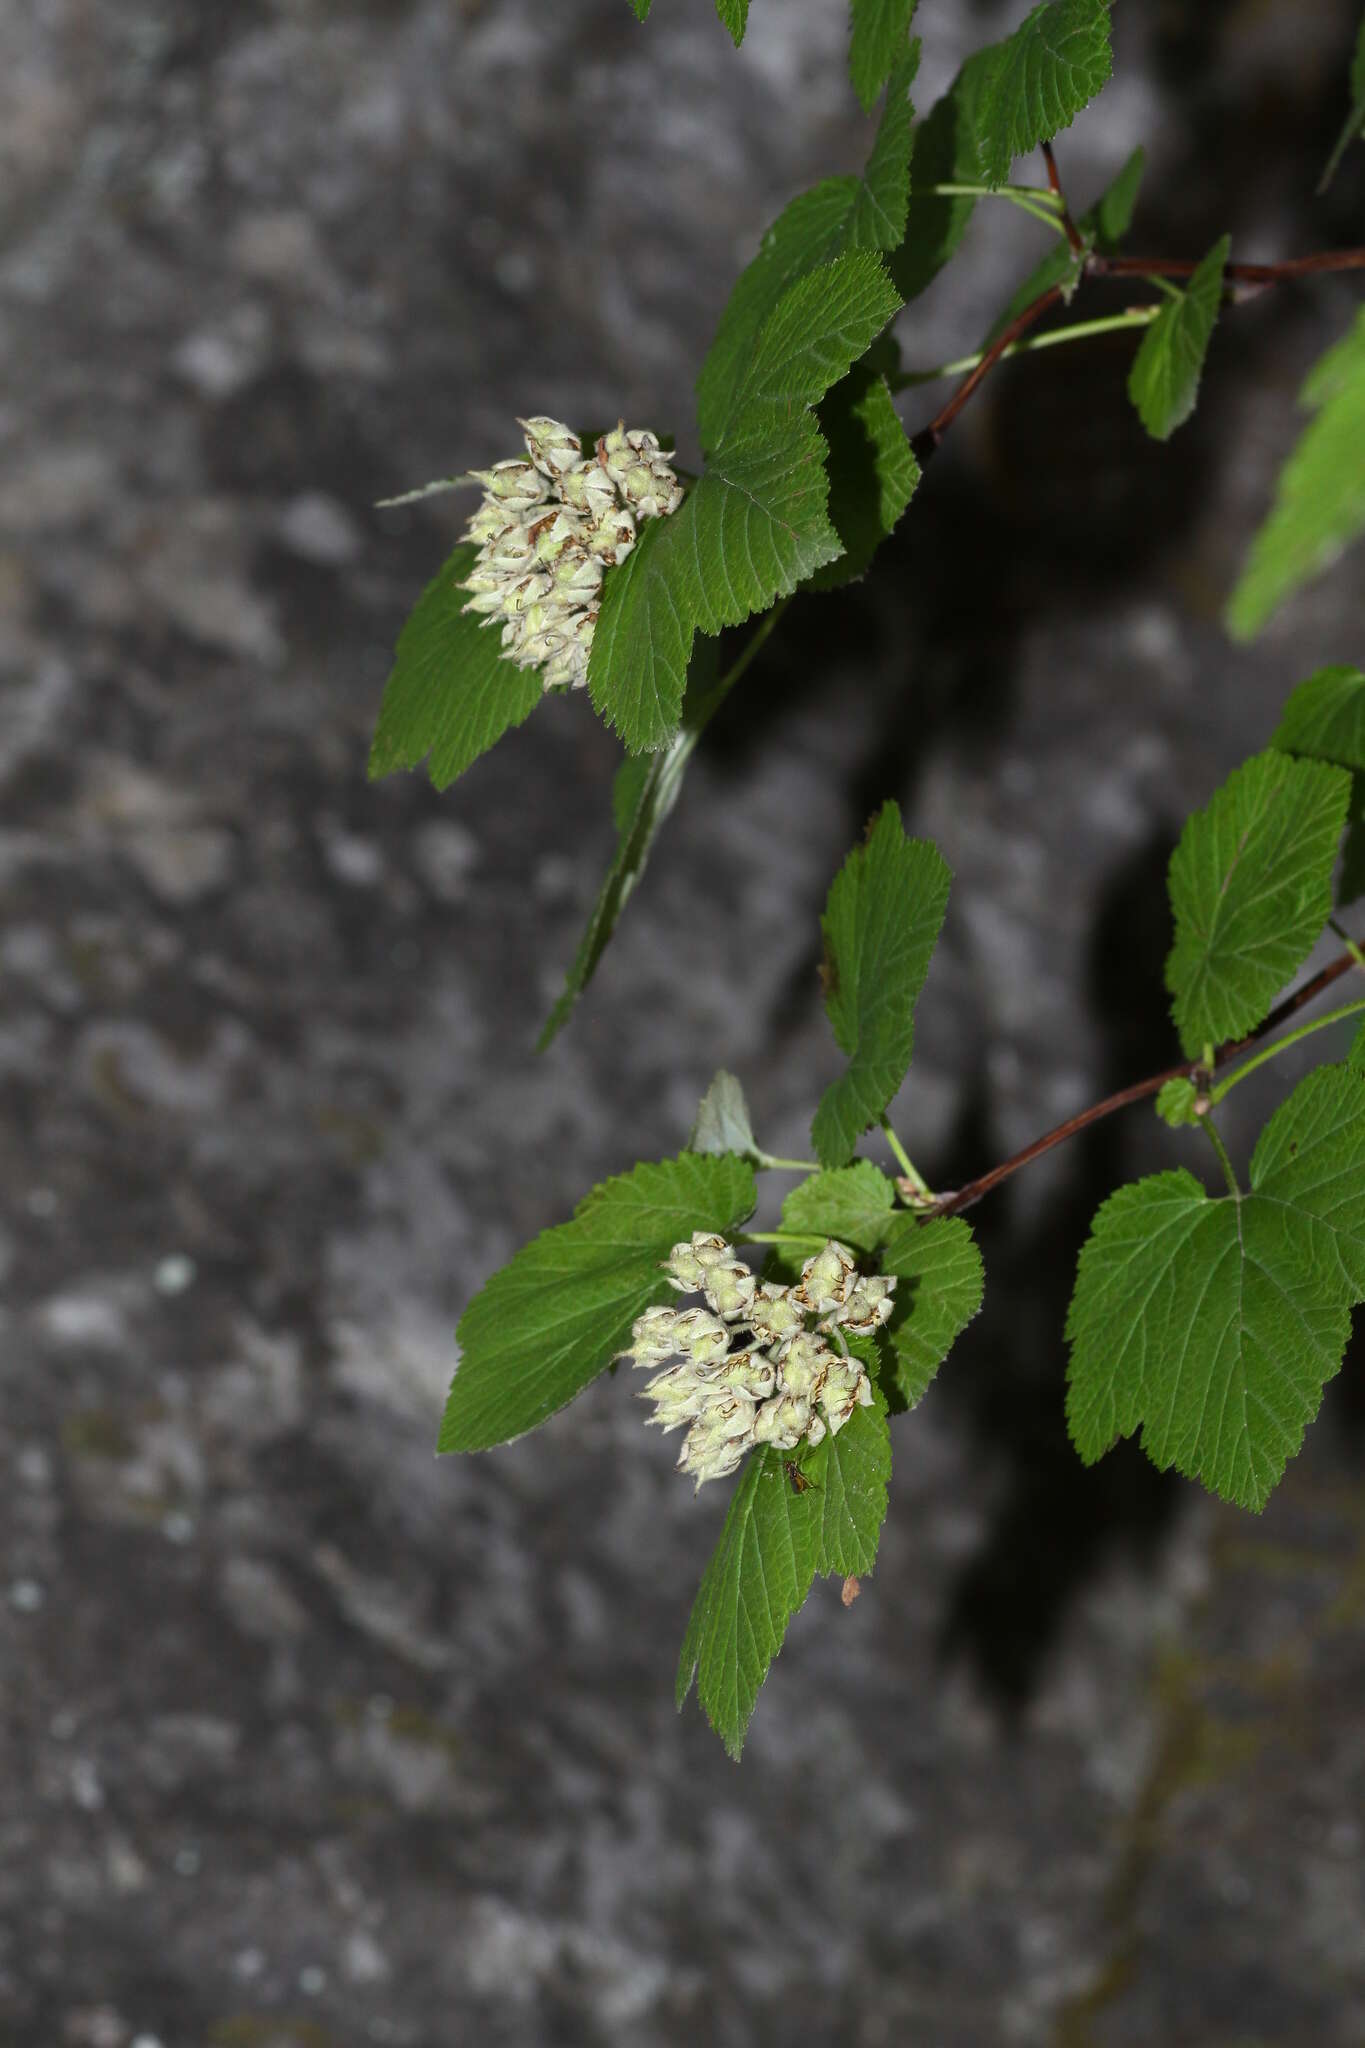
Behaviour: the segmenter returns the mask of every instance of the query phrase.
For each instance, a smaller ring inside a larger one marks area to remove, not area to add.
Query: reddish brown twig
[[[1069,209],[1051,143],[1041,144],[1051,190],[1060,202],[1059,218],[1073,253],[1079,260],[1078,283],[1097,278],[1180,277],[1192,275],[1199,265],[1194,259],[1111,256],[1089,248]],[[1053,286],[1024,308],[984,353],[981,360],[926,427],[913,437],[911,446],[921,466],[935,452],[953,421],[1013,343],[1064,295],[1062,286]],[[1298,277],[1365,269],[1365,248],[1321,252],[1268,264],[1229,262],[1224,271],[1225,284],[1257,290]]]
[[[955,1215],[975,1204],[1012,1175],[1093,1124],[1138,1101],[1155,1095],[1167,1081],[1180,1078],[1197,1079],[1207,1071],[1198,1060],[1178,1063],[1110,1095],[1068,1119],[960,1189],[940,1196],[933,1204],[917,1212],[923,1218]],[[1357,964],[1354,955],[1346,951],[1281,1001],[1258,1028],[1237,1041],[1229,1041],[1214,1052],[1214,1070],[1226,1064],[1271,1034]]]
[[[1062,286],[1053,286],[1022,311],[1002,332],[983,355],[980,361],[930,423],[913,438],[911,445],[917,460],[922,464],[931,456],[956,417],[991,370],[1009,348],[1046,310],[1063,297]]]
[[[1041,146],[1051,190],[1059,202],[1059,218],[1065,230],[1068,242],[1074,254],[1083,258],[1087,253],[1085,241],[1071,214],[1062,185],[1054,153],[1050,142],[1044,142]]]

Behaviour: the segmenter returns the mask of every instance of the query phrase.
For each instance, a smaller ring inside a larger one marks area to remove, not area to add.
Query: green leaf
[[[1007,182],[1014,159],[1061,132],[1106,84],[1113,68],[1109,37],[1109,0],[1049,0],[1035,9],[1011,36],[968,61],[980,68],[973,82],[979,175],[994,186]]]
[[[905,1408],[917,1405],[959,1334],[980,1310],[985,1285],[981,1258],[969,1225],[961,1218],[931,1218],[923,1222],[902,1215],[878,1252],[878,1271],[899,1276],[895,1310],[886,1332],[894,1362],[894,1388]]]
[[[467,542],[457,547],[418,601],[401,632],[392,669],[386,685],[368,766],[372,780],[401,768],[414,768],[427,756],[429,776],[436,789],[444,789],[512,727],[524,721],[543,696],[541,681],[535,671],[519,670],[501,655],[498,630],[484,630],[479,615],[464,612],[469,595],[460,587],[471,572],[478,547]]]
[[[1148,434],[1165,441],[1194,411],[1204,361],[1220,307],[1224,272],[1230,249],[1230,237],[1225,235],[1215,244],[1192,275],[1187,289],[1166,303],[1145,331],[1129,376],[1128,393]]]
[[[856,365],[826,396],[816,416],[828,448],[829,516],[843,549],[838,559],[815,572],[808,587],[819,591],[839,587],[864,576],[881,542],[891,534],[919,483],[920,470],[894,406],[885,376],[874,372],[866,361]]]
[[[946,908],[951,873],[932,843],[905,838],[897,805],[888,802],[872,823],[865,844],[851,852],[832,886],[822,924],[825,942],[826,1007],[839,1048],[849,1057],[848,1070],[825,1090],[813,1123],[815,1150],[823,1166],[836,1168],[850,1159],[861,1133],[877,1120],[904,1080],[913,1047],[914,1011]]]
[[[918,0],[852,0],[852,34],[849,57],[850,76],[855,90],[865,111],[871,108],[898,61],[904,58],[909,30]]]
[[[826,180],[792,202],[763,237],[758,254],[736,282],[697,380],[698,424],[702,445],[710,451],[724,439],[743,376],[761,330],[791,286],[809,272],[823,268],[851,250],[894,250],[904,235],[909,189],[913,110],[907,98],[919,60],[916,45],[895,69],[874,147],[862,174]]]
[[[671,744],[658,753],[626,759],[613,781],[612,806],[618,844],[561,992],[539,1038],[538,1050],[545,1051],[566,1022],[597,967],[628,900],[645,869],[656,836],[677,802],[686,769],[705,727],[728,694],[733,674],[716,681],[716,642],[703,640],[696,642],[689,670],[681,727]]]
[[[939,195],[934,186],[1006,181],[1016,139],[1025,136],[1020,148],[1030,148],[1065,125],[1108,76],[1107,7],[1102,0],[1059,0],[1059,5],[1038,7],[1013,36],[974,53],[915,132],[911,166],[911,194],[904,239],[891,258],[891,276],[906,303],[920,294],[957,251],[977,202],[971,194]],[[1013,93],[1014,121],[1005,126],[1001,100]],[[1068,112],[1053,125],[1048,109],[1062,107],[1075,99]],[[1058,245],[1065,276],[1070,252]],[[1055,45],[1055,70],[1046,54]],[[1039,114],[1046,116],[1041,133],[1036,131]],[[1067,53],[1081,61],[1073,71]]]
[[[1167,1080],[1158,1092],[1155,1103],[1156,1114],[1172,1129],[1197,1124],[1198,1118],[1195,1108],[1198,1097],[1198,1091],[1193,1081],[1187,1077],[1181,1076]]]
[[[1365,17],[1363,17],[1357,36],[1350,78],[1351,108],[1318,185],[1318,194],[1325,192],[1332,180],[1342,157],[1352,141],[1365,135]]]
[[[705,1154],[735,1154],[750,1157],[758,1151],[742,1086],[737,1078],[722,1068],[717,1071],[701,1101],[688,1144],[690,1151]]]
[[[668,746],[676,733],[693,638],[697,630],[713,635],[772,605],[839,553],[840,541],[828,518],[825,446],[808,408],[865,352],[899,305],[878,257],[857,251],[798,281],[775,308],[757,341],[736,401],[736,427],[677,513],[652,524],[626,562],[607,577],[588,670],[592,701],[634,753]]]
[[[756,1197],[752,1168],[736,1157],[708,1158],[687,1151],[674,1160],[643,1164],[598,1186],[579,1204],[572,1221],[543,1232],[488,1281],[466,1310],[457,1332],[462,1357],[447,1401],[438,1450],[476,1450],[511,1440],[542,1423],[583,1389],[628,1342],[633,1321],[650,1303],[670,1298],[669,1284],[659,1265],[673,1246],[699,1229],[729,1235],[752,1211]]]
[[[1324,668],[1295,688],[1270,744],[1296,756],[1324,760],[1354,771],[1345,845],[1337,892],[1338,907],[1353,903],[1365,890],[1365,673],[1346,665]]]
[[[872,1571],[887,1507],[887,1491],[892,1461],[886,1400],[873,1377],[873,1406],[856,1408],[837,1435],[828,1435],[800,1460],[800,1470],[811,1486],[798,1497],[814,1519],[814,1567],[819,1574],[864,1575]],[[850,1342],[850,1349],[867,1358],[876,1348]]]
[[[1365,770],[1365,673],[1346,664],[1323,668],[1294,689],[1270,744],[1289,754],[1315,759],[1358,771]]]
[[[1122,1188],[1099,1208],[1081,1258],[1067,1328],[1071,1349],[1067,1414],[1073,1441],[1087,1464],[1140,1426],[1145,1452],[1162,1468],[1173,1466],[1231,1501],[1259,1511],[1318,1409],[1324,1384],[1338,1370],[1349,1331],[1351,1305],[1365,1297],[1365,1075],[1348,1067],[1326,1067],[1309,1075],[1268,1122],[1252,1159],[1249,1194],[1211,1199],[1188,1171],[1163,1173]]]
[[[737,48],[742,42],[747,24],[749,0],[716,0],[716,11],[719,19],[731,35]]]
[[[687,1626],[677,1674],[676,1703],[681,1709],[695,1679],[702,1708],[733,1759],[738,1760],[757,1696],[771,1662],[780,1649],[790,1619],[804,1602],[816,1570],[816,1517],[810,1505],[814,1493],[796,1494],[788,1483],[781,1454],[768,1447],[748,1459],[737,1483],[718,1545],[707,1566]]]
[[[1166,963],[1166,982],[1182,1047],[1189,1057],[1198,1058],[1205,1046],[1241,1036],[1263,1020],[1276,994],[1305,960],[1331,912],[1330,880],[1351,789],[1346,773],[1319,763],[1294,761],[1271,748],[1237,769],[1204,809],[1189,817],[1169,866],[1169,891],[1175,918],[1175,941]]]
[[[1145,165],[1145,153],[1141,147],[1135,149],[1110,185],[1076,223],[1087,251],[1096,250],[1106,255],[1116,253],[1129,229]],[[1056,240],[1013,294],[985,337],[987,347],[1028,307],[1056,285],[1062,285],[1068,302],[1080,279],[1083,261],[1064,240]]]
[[[679,1661],[675,1697],[681,1709],[696,1678],[700,1702],[730,1755],[737,1760],[759,1691],[792,1616],[804,1602],[816,1574],[866,1574],[872,1570],[886,1510],[891,1461],[886,1402],[874,1378],[872,1407],[857,1409],[842,1429],[799,1457],[800,1473],[810,1484],[798,1491],[786,1477],[787,1458],[769,1446],[749,1457],[737,1483],[720,1540],[708,1564],[690,1616]],[[872,1364],[876,1350],[855,1339],[849,1348]]]
[[[653,0],[629,0],[638,20],[643,22],[647,19]]]
[[[849,1167],[814,1174],[788,1193],[782,1209],[782,1230],[791,1234],[808,1234],[815,1240],[835,1239],[862,1253],[872,1253],[895,1224],[893,1183],[869,1160],[857,1160]]]
[[[1365,531],[1365,312],[1362,308],[1350,333],[1319,361],[1304,384],[1300,402],[1316,413],[1280,473],[1274,506],[1255,537],[1240,580],[1230,600],[1226,614],[1229,631],[1238,639],[1250,639],[1289,596],[1333,564],[1348,544]]]

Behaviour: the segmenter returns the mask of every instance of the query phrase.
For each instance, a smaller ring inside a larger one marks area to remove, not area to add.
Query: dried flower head
[[[651,1306],[634,1322],[628,1356],[638,1366],[655,1367],[677,1359],[649,1381],[642,1395],[656,1407],[650,1421],[666,1430],[688,1424],[677,1466],[700,1484],[733,1472],[751,1446],[768,1444],[786,1453],[839,1432],[858,1406],[873,1403],[871,1385],[862,1363],[849,1354],[840,1327],[870,1335],[888,1318],[896,1283],[894,1276],[859,1276],[849,1248],[831,1240],[806,1264],[796,1286],[759,1282],[723,1236],[699,1231],[673,1247],[662,1268],[677,1291],[702,1295],[706,1307]]]
[[[465,538],[478,544],[479,554],[463,586],[470,596],[465,608],[500,626],[503,652],[521,668],[540,668],[545,689],[585,687],[605,572],[623,562],[635,547],[639,520],[671,514],[684,494],[653,433],[618,426],[585,458],[579,437],[565,424],[545,415],[520,420],[528,453],[471,474],[484,486],[484,498],[468,522]]]

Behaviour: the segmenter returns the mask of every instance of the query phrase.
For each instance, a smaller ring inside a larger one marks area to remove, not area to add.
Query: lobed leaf
[[[891,259],[892,278],[907,303],[924,290],[957,250],[974,211],[977,199],[969,193],[939,194],[935,186],[1006,182],[1014,156],[1063,128],[1109,77],[1108,0],[1056,0],[1037,8],[1013,35],[973,54],[915,132],[911,166],[911,195],[904,238]],[[1064,276],[1070,253],[1060,248]]]
[[[828,447],[829,518],[841,545],[840,557],[816,571],[808,583],[814,591],[840,587],[865,575],[878,548],[895,527],[919,483],[920,470],[894,406],[886,377],[869,366],[875,349],[863,363],[857,364],[826,396],[817,412],[819,427]]]
[[[1289,754],[1315,759],[1356,771],[1365,771],[1365,673],[1347,664],[1322,668],[1294,689],[1270,744]]]
[[[1243,572],[1228,604],[1225,621],[1236,639],[1251,639],[1286,599],[1333,564],[1349,543],[1365,531],[1365,309],[1361,309],[1350,332],[1320,359],[1303,386],[1301,403],[1316,413],[1280,472],[1273,507],[1254,538]]]
[[[1322,1068],[1305,1079],[1266,1125],[1252,1160],[1249,1194],[1212,1199],[1188,1171],[1165,1172],[1122,1188],[1100,1207],[1083,1251],[1066,1328],[1071,1348],[1067,1411],[1070,1433],[1083,1460],[1093,1463],[1119,1438],[1141,1428],[1143,1448],[1159,1467],[1173,1466],[1238,1505],[1260,1510],[1319,1407],[1324,1384],[1338,1369],[1349,1332],[1351,1306],[1365,1297],[1365,1073],[1348,1066]]]
[[[878,1251],[878,1271],[899,1276],[895,1310],[886,1332],[894,1364],[894,1389],[903,1407],[914,1407],[922,1397],[959,1334],[980,1310],[984,1288],[984,1267],[970,1227],[963,1218],[931,1218],[923,1222],[902,1213]]]
[[[705,1154],[736,1154],[751,1158],[758,1150],[742,1086],[735,1076],[723,1069],[717,1071],[701,1101],[688,1143],[689,1150]]]
[[[1063,130],[1107,82],[1113,70],[1109,34],[1109,0],[1043,0],[1012,35],[968,61],[979,68],[973,87],[979,175],[994,186],[1007,182],[1014,159]]]
[[[698,428],[705,449],[718,447],[728,430],[737,393],[761,330],[784,296],[803,275],[824,268],[851,250],[894,250],[904,235],[909,192],[913,110],[907,98],[919,60],[914,46],[895,68],[874,146],[862,174],[826,180],[792,202],[763,237],[758,254],[736,282],[697,380]]]
[[[865,1575],[873,1571],[881,1528],[885,1519],[892,1460],[886,1400],[872,1372],[873,1406],[858,1407],[836,1435],[828,1435],[801,1460],[800,1471],[811,1485],[799,1498],[813,1518],[815,1568],[820,1574]],[[850,1349],[862,1354],[865,1346],[851,1339]],[[866,1352],[875,1354],[875,1345],[866,1345]]]
[[[780,1649],[791,1617],[805,1601],[816,1571],[816,1532],[809,1494],[795,1494],[787,1481],[782,1456],[769,1446],[748,1458],[735,1489],[719,1542],[706,1568],[686,1627],[674,1693],[680,1710],[695,1680],[701,1705],[732,1758],[738,1761],[757,1696],[772,1661]]]
[[[1365,893],[1365,673],[1346,665],[1323,669],[1295,688],[1271,744],[1290,754],[1326,761],[1354,771],[1345,843],[1337,887],[1337,907],[1349,905]]]
[[[1204,361],[1221,304],[1223,276],[1230,249],[1230,236],[1224,235],[1199,264],[1186,289],[1167,303],[1145,330],[1129,376],[1128,393],[1148,434],[1165,441],[1194,411]]]
[[[860,1136],[879,1117],[904,1080],[913,1047],[914,1011],[946,908],[951,872],[932,843],[905,838],[897,805],[888,802],[872,823],[865,843],[849,855],[832,886],[822,924],[825,942],[826,1007],[839,1048],[849,1057],[848,1070],[826,1089],[812,1125],[816,1155],[826,1167],[841,1166],[851,1157]]]
[[[849,57],[850,78],[864,110],[870,109],[899,61],[904,58],[909,30],[918,0],[852,0],[852,32]]]
[[[677,732],[687,668],[696,631],[714,635],[789,594],[816,569],[838,557],[840,541],[828,518],[824,443],[808,409],[866,351],[899,304],[877,256],[857,251],[798,281],[778,304],[757,340],[736,401],[736,427],[677,513],[650,526],[630,557],[607,578],[589,666],[591,700],[634,753],[667,747]]]
[[[660,1264],[673,1245],[699,1229],[729,1235],[755,1207],[755,1185],[751,1166],[732,1155],[716,1158],[685,1152],[674,1160],[643,1164],[598,1186],[579,1204],[572,1221],[543,1232],[488,1281],[463,1314],[457,1334],[462,1354],[445,1410],[438,1450],[476,1450],[514,1439],[542,1423],[583,1389],[626,1346],[634,1320],[651,1303],[671,1297]]]
[[[862,1253],[873,1253],[895,1224],[894,1188],[888,1177],[869,1160],[858,1160],[849,1166],[812,1175],[788,1193],[782,1208],[782,1229],[789,1234],[810,1235],[813,1240],[835,1239]]]
[[[695,1679],[701,1705],[730,1755],[737,1761],[760,1688],[782,1644],[790,1620],[804,1602],[816,1574],[867,1574],[873,1567],[886,1510],[891,1458],[886,1402],[873,1379],[873,1406],[857,1409],[840,1431],[800,1455],[801,1490],[789,1483],[786,1457],[768,1446],[748,1458],[738,1481],[719,1541],[706,1569],[689,1618],[680,1657],[674,1697],[681,1709]],[[876,1347],[854,1339],[849,1347],[873,1365]]]
[[[382,701],[368,765],[370,779],[417,765],[427,756],[429,778],[438,790],[444,789],[512,727],[524,721],[543,697],[541,677],[534,671],[520,670],[501,654],[498,629],[485,629],[479,616],[463,611],[469,594],[460,587],[471,572],[478,548],[470,542],[457,547],[421,596],[402,629]]]
[[[1169,866],[1169,892],[1175,919],[1175,941],[1166,963],[1166,982],[1182,1047],[1188,1056],[1249,1031],[1265,1017],[1277,992],[1304,962],[1331,912],[1331,877],[1350,793],[1350,778],[1342,771],[1317,762],[1296,761],[1271,748],[1238,768],[1204,809],[1189,817]]]

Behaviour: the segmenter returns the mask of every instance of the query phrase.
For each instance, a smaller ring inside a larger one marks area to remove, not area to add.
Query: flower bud
[[[754,1439],[756,1410],[753,1402],[742,1394],[730,1393],[708,1404],[692,1423],[677,1462],[677,1470],[693,1475],[697,1489],[707,1480],[726,1476],[737,1468]]]
[[[894,1308],[895,1276],[865,1276],[859,1278],[849,1293],[844,1306],[833,1313],[829,1320],[857,1334],[871,1334],[889,1320]]]
[[[629,510],[614,505],[599,518],[586,537],[586,544],[591,553],[606,566],[619,565],[634,548],[636,540],[636,523]]]
[[[486,496],[506,506],[509,511],[529,510],[544,501],[549,494],[549,486],[544,476],[523,457],[514,457],[496,463],[491,470],[469,472],[472,478],[485,485]]]
[[[756,1443],[769,1443],[782,1450],[794,1449],[805,1435],[811,1419],[811,1404],[806,1398],[785,1392],[762,1403],[755,1416],[753,1438]]]
[[[588,553],[582,543],[575,538],[562,552],[551,573],[555,590],[561,597],[579,605],[586,604],[597,597],[603,577],[603,566],[600,560]]]
[[[662,455],[657,437],[647,430],[625,430],[623,422],[597,442],[597,458],[628,504],[641,519],[665,516],[681,505],[684,494],[671,467]]]
[[[536,550],[530,528],[518,521],[505,527],[501,533],[487,542],[481,552],[480,567],[487,572],[507,576],[517,573],[525,573],[536,567]]]
[[[505,584],[502,607],[504,614],[509,617],[529,612],[531,608],[547,599],[551,593],[551,579],[541,571],[527,574]]]
[[[727,1320],[733,1320],[747,1312],[754,1299],[757,1285],[754,1273],[737,1257],[719,1261],[705,1271],[704,1290],[706,1301],[715,1312]]]
[[[639,1396],[656,1403],[656,1412],[647,1419],[647,1426],[659,1426],[666,1432],[696,1418],[715,1397],[709,1383],[692,1363],[684,1361],[656,1375]]]
[[[530,419],[517,419],[524,431],[527,450],[537,470],[552,481],[578,467],[583,458],[579,437],[565,424],[546,416],[536,416]]]
[[[824,1315],[843,1306],[856,1275],[856,1260],[849,1248],[836,1241],[828,1241],[820,1253],[805,1262],[798,1284],[793,1290],[794,1297],[811,1312]]]
[[[594,525],[605,516],[620,509],[619,496],[615,485],[599,458],[593,457],[583,462],[578,468],[565,472],[558,480],[560,497],[565,504],[584,514]]]
[[[548,507],[531,521],[527,528],[529,544],[538,564],[551,571],[567,551],[581,549],[588,529],[584,517],[567,507]]]
[[[776,1391],[777,1367],[768,1353],[754,1349],[734,1352],[708,1370],[708,1381],[715,1388],[735,1392],[742,1392],[755,1401],[764,1401]]]
[[[636,1366],[649,1366],[680,1354],[681,1348],[675,1333],[680,1312],[663,1305],[655,1305],[646,1310],[632,1325],[631,1346],[617,1356],[632,1358]]]
[[[486,497],[466,524],[465,540],[486,544],[494,542],[507,532],[522,525],[522,512],[495,498]]]
[[[725,1322],[703,1309],[695,1308],[677,1314],[675,1326],[676,1348],[683,1352],[697,1365],[704,1365],[724,1358],[729,1348],[730,1332]]]
[[[765,1282],[760,1286],[748,1311],[747,1319],[756,1331],[775,1339],[785,1338],[802,1327],[804,1309],[791,1298],[791,1289],[778,1284]]]
[[[873,1397],[868,1376],[856,1360],[844,1360],[836,1358],[831,1365],[819,1397],[831,1434],[835,1436],[852,1414],[856,1406],[873,1406]]]
[[[785,1391],[813,1400],[817,1397],[830,1368],[836,1361],[836,1355],[822,1336],[801,1331],[784,1346],[779,1355],[780,1382]]]
[[[695,1231],[690,1243],[679,1243],[674,1245],[664,1266],[672,1284],[681,1292],[697,1292],[703,1287],[705,1272],[713,1265],[731,1255],[731,1247],[722,1236]]]

